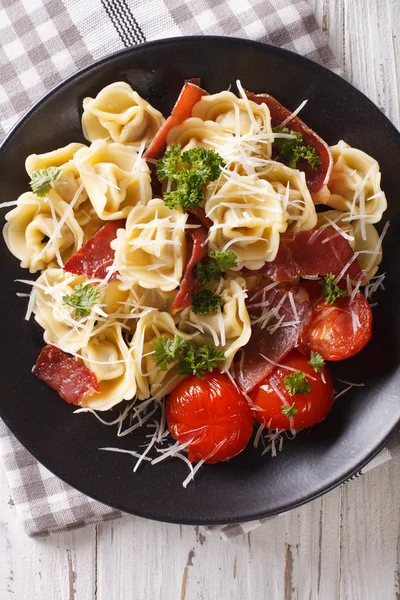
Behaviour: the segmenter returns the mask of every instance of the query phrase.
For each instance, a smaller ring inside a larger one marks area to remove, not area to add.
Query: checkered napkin
[[[337,71],[337,66],[323,34],[319,29],[309,6],[304,0],[18,0],[3,0],[0,6],[0,137],[4,136],[21,115],[48,90],[75,71],[112,52],[151,40],[184,35],[203,34],[225,35],[249,38],[270,43],[294,51]],[[13,497],[28,535],[38,536],[121,517],[121,513],[88,498],[62,482],[37,462],[0,421],[0,450]],[[208,529],[221,531],[228,538],[254,528],[262,523],[258,521],[247,524]],[[373,463],[389,460],[391,453],[386,449]]]

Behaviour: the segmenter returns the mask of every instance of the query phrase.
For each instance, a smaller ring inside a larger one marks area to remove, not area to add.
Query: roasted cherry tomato
[[[341,298],[335,301],[333,305],[326,304],[324,299],[319,301],[313,306],[313,312],[311,320],[302,333],[300,344],[300,350],[306,353],[313,351],[319,352],[325,360],[336,361],[348,358],[356,354],[366,345],[372,334],[372,312],[368,302],[363,294],[359,292],[350,305],[350,297]]]
[[[275,368],[261,384],[250,393],[250,398],[254,405],[254,414],[257,421],[270,429],[296,430],[311,427],[326,417],[332,405],[334,398],[334,392],[331,375],[325,365],[319,373],[309,364],[310,356],[301,355],[297,350],[292,350],[281,362],[281,366]],[[289,390],[294,391],[296,381],[299,390],[303,386],[303,393],[295,393],[291,394]],[[287,380],[288,375],[291,379]]]
[[[182,380],[173,391],[169,394],[166,411],[168,427],[173,437],[181,443],[192,441],[188,447],[188,457],[191,462],[197,462],[203,460],[210,464],[231,459],[245,448],[249,441],[253,430],[253,415],[246,399],[233,384],[227,375],[218,373],[210,373],[202,380],[195,376],[189,376]]]

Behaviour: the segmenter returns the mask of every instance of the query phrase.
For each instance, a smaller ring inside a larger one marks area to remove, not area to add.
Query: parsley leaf
[[[298,411],[295,407],[295,403],[293,403],[290,407],[282,406],[282,414],[288,417],[289,418],[294,417],[294,415],[298,413]]]
[[[214,150],[209,150],[202,147],[198,147],[182,152],[182,162],[188,163],[199,171],[204,182],[217,180],[221,173],[220,167],[224,164],[222,157]]]
[[[192,341],[185,340],[176,334],[173,339],[168,338],[165,334],[153,341],[154,353],[154,361],[161,370],[168,371],[168,364],[177,360],[179,367],[179,376],[182,377],[191,374],[195,375],[202,379],[207,372],[211,372],[217,367],[218,363],[225,360],[225,355],[217,350],[214,345],[197,347]]]
[[[57,180],[61,172],[60,168],[54,167],[48,167],[33,172],[30,182],[30,186],[33,193],[40,197],[44,197],[51,189],[51,182]]]
[[[70,306],[74,309],[74,316],[77,318],[85,317],[89,315],[93,306],[99,302],[100,296],[100,292],[96,286],[91,286],[85,283],[75,286],[72,294],[63,296],[62,299],[63,304]]]
[[[278,158],[281,158],[288,162],[288,166],[295,169],[299,160],[300,159],[304,159],[313,169],[317,169],[321,165],[321,160],[317,152],[313,146],[309,145],[304,145],[301,133],[289,129],[289,128],[278,126],[273,128],[273,132],[294,135],[296,139],[278,138],[274,138],[274,148],[278,150]]]
[[[179,358],[181,350],[188,343],[184,339],[177,335],[175,335],[173,339],[171,339],[165,335],[162,335],[153,342],[154,352],[154,362],[161,370],[166,371],[168,370],[168,363],[173,362]]]
[[[207,315],[212,314],[217,312],[219,307],[222,305],[223,301],[222,297],[216,294],[209,290],[204,290],[192,294],[192,306],[194,313],[198,314]]]
[[[324,281],[322,287],[322,293],[325,298],[325,304],[332,304],[338,299],[347,296],[347,291],[338,287],[338,285],[334,283],[335,277],[331,272],[325,276]]]
[[[182,152],[181,145],[175,145],[166,151],[164,155],[157,163],[156,172],[159,180],[166,178],[171,182],[175,183],[177,189],[164,193],[164,202],[168,207],[173,209],[180,205],[183,209],[190,208],[197,208],[204,199],[205,195],[203,185],[218,178],[220,174],[224,162],[221,156],[213,150],[208,150],[204,148],[195,148]]]
[[[171,148],[166,151],[164,155],[161,159],[157,161],[156,170],[157,176],[160,181],[166,177],[171,180],[173,180],[176,173],[177,167],[181,157],[181,146],[177,145],[173,145]]]
[[[291,396],[298,394],[305,394],[310,392],[311,386],[306,379],[305,374],[301,371],[297,371],[292,374],[285,377],[284,379],[284,383],[287,390]]]
[[[307,363],[310,364],[314,370],[314,371],[318,373],[321,372],[325,364],[325,362],[322,356],[317,352],[311,351],[311,354],[310,361]]]
[[[209,259],[207,263],[202,262],[198,263],[196,269],[197,275],[201,283],[205,285],[213,281],[219,280],[221,274],[232,268],[237,267],[237,254],[230,250],[220,252],[212,250],[209,254]]]
[[[225,355],[217,350],[214,345],[197,347],[192,343],[188,343],[186,347],[183,350],[179,363],[179,375],[182,377],[191,374],[195,375],[202,380],[207,372],[212,372],[217,367],[218,363],[225,360]]]

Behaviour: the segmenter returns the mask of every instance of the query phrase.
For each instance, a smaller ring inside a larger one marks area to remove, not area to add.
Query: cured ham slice
[[[187,264],[180,284],[180,288],[172,304],[172,312],[175,313],[190,305],[193,291],[197,281],[197,277],[194,269],[199,261],[207,255],[207,246],[206,241],[207,235],[207,231],[202,225],[198,228],[189,230],[193,241],[192,252],[189,260]]]
[[[94,236],[83,245],[81,249],[72,256],[65,264],[64,270],[78,275],[85,275],[93,278],[104,279],[108,273],[108,268],[112,265],[115,253],[110,244],[116,237],[118,229],[125,227],[125,220],[108,221]],[[111,279],[116,276],[116,272],[109,278]]]
[[[100,389],[96,377],[93,372],[73,358],[64,353],[62,350],[52,345],[47,345],[42,350],[33,371],[36,376],[43,381],[53,389],[58,392],[62,399],[71,404],[76,405],[80,405],[83,399],[100,392]]]
[[[311,192],[318,192],[322,187],[328,183],[332,171],[333,163],[332,153],[327,143],[310,128],[296,115],[288,121],[286,126],[292,130],[301,133],[305,144],[314,147],[320,158],[321,164],[318,169],[313,169],[304,161],[299,161],[298,169],[305,172],[307,184]],[[258,104],[266,103],[271,113],[272,126],[278,126],[288,119],[292,115],[292,111],[288,109],[272,96],[268,94],[255,94],[247,92],[248,98],[252,101]]]
[[[347,240],[338,232],[331,229],[302,231],[295,234],[282,234],[278,253],[274,261],[268,262],[257,272],[266,274],[279,282],[284,282],[301,277],[309,277],[319,275],[324,276],[330,273],[336,276],[349,277],[355,280],[362,280],[364,276],[357,259]]]
[[[208,93],[197,85],[201,81],[197,78],[187,81],[184,85],[178,98],[169,116],[160,128],[150,145],[143,155],[145,159],[159,159],[165,151],[166,145],[166,138],[168,133],[172,127],[179,125],[184,121],[190,117],[193,107],[204,95],[208,95]]]
[[[312,310],[307,294],[298,285],[284,288],[264,288],[251,297],[247,306],[252,323],[252,335],[246,346],[237,355],[235,362],[235,368],[236,380],[244,392],[248,393],[256,386],[261,383],[285,355],[298,344],[301,333],[311,318]]]

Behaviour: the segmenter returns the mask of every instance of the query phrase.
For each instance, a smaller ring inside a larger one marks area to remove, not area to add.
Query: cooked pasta
[[[242,176],[232,173],[226,180],[222,179],[221,185],[216,188],[206,201],[205,206],[206,215],[214,222],[209,231],[209,240],[212,247],[222,251],[229,249],[237,253],[239,260],[238,264],[239,268],[245,267],[252,270],[260,269],[266,261],[273,261],[278,251],[280,238],[280,234],[287,230],[288,222],[288,214],[284,208],[283,198],[268,181],[252,176]]]
[[[223,284],[223,288],[220,292],[223,302],[217,313],[207,316],[196,314],[190,306],[182,311],[178,325],[181,331],[198,335],[196,339],[199,344],[214,344],[217,349],[223,352],[226,358],[224,370],[229,370],[236,352],[249,341],[251,334],[250,318],[246,306],[246,281],[241,277],[227,279]]]
[[[116,82],[102,89],[95,98],[88,97],[84,99],[83,104],[82,127],[85,138],[91,142],[101,139],[111,138],[115,142],[131,145],[139,150],[142,146],[148,146],[164,121],[162,114],[154,108],[125,82]]]
[[[160,290],[166,292],[176,289],[179,285],[183,270],[186,247],[185,236],[185,225],[188,215],[179,210],[172,210],[166,207],[161,199],[153,199],[145,206],[137,206],[132,209],[128,217],[125,229],[118,232],[118,236],[112,245],[115,251],[115,263],[124,284],[129,288],[133,285],[138,284],[144,288]]]
[[[69,205],[59,197],[57,193],[53,190],[47,198],[41,198],[30,192],[26,192],[18,199],[17,206],[4,216],[7,222],[3,230],[4,239],[10,252],[21,261],[21,267],[28,268],[32,274],[57,261],[61,267],[65,258],[79,250],[83,243],[84,233],[73,213],[69,209]]]
[[[280,163],[273,162],[257,172],[258,177],[270,182],[275,191],[281,195],[283,205],[288,215],[288,228],[299,230],[308,230],[314,228],[317,222],[317,216],[314,204],[307,186],[304,172],[290,168]]]
[[[378,162],[366,153],[350,146],[342,140],[336,145],[331,147],[332,154],[334,162],[331,176],[328,185],[330,195],[326,197],[325,203],[341,211],[349,211],[353,220],[359,220],[363,223],[376,223],[380,221],[383,213],[387,207],[386,197],[381,188],[381,175]]]
[[[138,204],[146,204],[151,198],[151,190],[149,170],[146,163],[131,147],[116,143],[109,144],[102,140],[94,141],[89,148],[85,147],[80,149],[74,156],[74,162],[85,187],[91,203],[99,218],[105,220],[126,218],[132,207]]]

